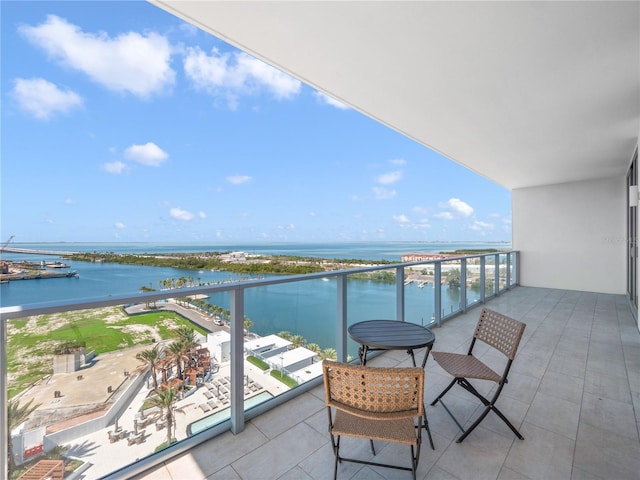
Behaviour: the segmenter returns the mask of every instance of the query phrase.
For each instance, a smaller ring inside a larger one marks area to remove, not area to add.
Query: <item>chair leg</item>
[[[504,385],[503,383],[499,384],[498,388],[490,402],[483,396],[465,379],[460,379],[459,384],[468,391],[475,396],[485,405],[485,409],[469,428],[456,440],[456,443],[460,443],[475,429],[492,409],[505,423],[520,440],[525,439],[520,433],[504,415],[495,405],[498,398]]]
[[[448,414],[454,421],[461,431],[465,430],[455,417],[442,400],[442,399],[448,392],[460,379],[454,378],[444,390],[434,399],[430,405],[435,406],[439,401],[442,406]],[[431,441],[431,436],[429,431],[429,436]],[[425,420],[426,422],[426,415]],[[433,449],[433,443],[432,446]]]
[[[433,406],[451,389],[458,379],[454,378],[448,386],[434,399],[430,405]]]
[[[478,417],[471,427],[470,427],[465,431],[463,433],[456,441],[456,443],[460,443],[475,429],[486,416],[489,412],[491,409],[488,405],[479,417]]]
[[[334,480],[337,480],[337,476],[338,464],[340,460],[339,451],[340,440],[340,436],[337,437],[337,442],[335,442],[334,447],[334,454],[335,458],[334,465]],[[334,438],[331,434],[332,444]]]
[[[424,426],[426,431],[428,435],[429,440],[432,450],[435,450],[433,441],[428,422],[426,411],[426,409],[425,408],[424,417]]]
[[[416,479],[417,459],[415,454],[413,445],[410,446],[411,449],[412,475],[413,480],[417,480]]]
[[[489,404],[482,413],[476,420],[456,441],[456,443],[461,443],[480,423],[489,412],[489,411],[493,410],[505,423],[520,440],[524,440],[524,437],[520,433],[504,415],[493,405]]]
[[[499,416],[512,431],[520,440],[524,440],[524,438],[520,433],[512,424],[502,413],[495,405],[492,405],[491,409]]]

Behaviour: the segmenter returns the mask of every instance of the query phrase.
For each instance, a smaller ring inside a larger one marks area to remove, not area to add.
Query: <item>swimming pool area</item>
[[[190,436],[194,435],[221,422],[230,418],[230,407],[225,408],[191,423],[187,427],[187,435]],[[246,411],[253,407],[266,401],[274,396],[266,390],[256,395],[248,398],[244,402],[244,410]]]

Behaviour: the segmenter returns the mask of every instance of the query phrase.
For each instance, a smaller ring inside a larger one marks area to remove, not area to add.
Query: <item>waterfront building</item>
[[[439,254],[410,253],[401,255],[401,261],[404,263],[420,261],[431,260],[436,260],[448,258],[454,256],[460,256],[458,255],[441,253]]]

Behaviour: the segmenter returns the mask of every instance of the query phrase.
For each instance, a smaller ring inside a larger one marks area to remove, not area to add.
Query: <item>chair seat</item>
[[[361,438],[375,440],[391,441],[411,445],[417,445],[417,440],[414,421],[410,418],[405,418],[390,420],[375,420],[361,417],[349,414],[342,411],[336,411],[332,432],[335,435],[344,435]]]
[[[501,376],[472,355],[446,352],[431,352],[431,354],[440,366],[451,375],[457,378],[472,378],[492,381],[497,383],[501,380]]]

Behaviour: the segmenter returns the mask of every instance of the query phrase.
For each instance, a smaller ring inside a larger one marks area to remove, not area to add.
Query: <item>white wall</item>
[[[626,181],[623,177],[571,183],[512,190],[513,248],[520,251],[520,284],[524,286],[548,287],[573,290],[621,294],[626,293]]]

